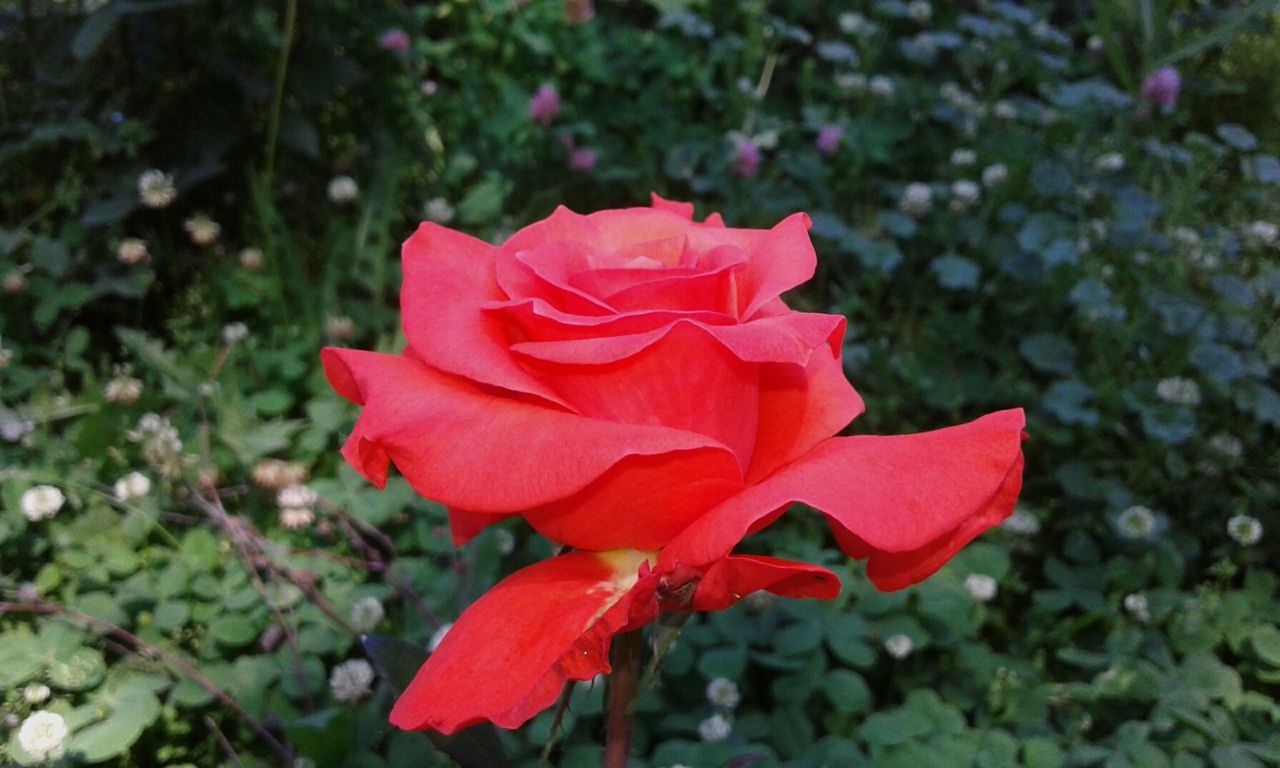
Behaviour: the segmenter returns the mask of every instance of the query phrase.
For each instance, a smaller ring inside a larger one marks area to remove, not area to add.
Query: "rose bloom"
[[[975,536],[1010,516],[1020,489],[1024,416],[1020,409],[1000,411],[963,425],[909,435],[835,437],[864,407],[840,366],[845,317],[792,311],[779,296],[813,277],[816,263],[807,214],[794,214],[768,230],[728,228],[717,214],[695,223],[692,205],[655,198],[652,206],[579,215],[562,207],[497,246],[427,222],[403,245],[402,315],[408,346],[401,355],[329,347],[321,353],[328,380],[341,395],[364,407],[342,452],[354,469],[382,487],[393,462],[417,493],[448,508],[454,542],[464,543],[490,524],[518,515],[540,534],[572,551],[528,566],[500,582],[465,610],[395,705],[390,720],[397,727],[450,733],[483,720],[514,729],[557,701],[565,683],[608,672],[612,636],[650,624],[662,611],[721,610],[762,589],[786,597],[832,598],[840,589],[836,575],[817,565],[731,552],[746,536],[772,524],[796,501],[821,511],[843,551],[866,562],[869,579],[882,590],[900,589],[928,577]]]

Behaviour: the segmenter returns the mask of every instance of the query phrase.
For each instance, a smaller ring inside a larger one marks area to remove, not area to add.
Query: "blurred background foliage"
[[[385,2],[162,0],[11,0],[0,5],[0,582],[1,755],[17,765],[38,764],[20,727],[39,709],[64,717],[66,765],[449,765],[422,735],[395,733],[384,724],[404,647],[383,654],[370,690],[342,685],[333,670],[362,658],[361,633],[402,637],[420,646],[501,575],[548,553],[547,545],[514,525],[453,551],[442,512],[395,481],[379,494],[336,457],[353,412],[324,385],[316,354],[325,342],[398,349],[398,244],[426,217],[496,241],[563,203],[579,211],[645,203],[651,189],[743,226],[767,226],[796,209],[812,213],[820,273],[792,304],[850,317],[845,367],[869,405],[853,431],[900,432],[964,421],[994,407],[1026,405],[1031,420],[1024,504],[1011,521],[964,552],[934,580],[896,594],[877,594],[817,526],[798,514],[748,543],[835,567],[847,588],[833,604],[761,601],[689,622],[640,708],[638,766],[710,766],[757,754],[765,765],[1253,768],[1280,764],[1280,580],[1276,577],[1280,499],[1280,19],[1275,2],[795,2],[671,0]],[[560,766],[599,764],[600,686],[579,685],[550,760]],[[551,712],[499,739],[514,765],[535,765],[555,719]],[[1142,86],[1160,66],[1177,69],[1176,104],[1165,110]],[[41,484],[58,488],[63,504],[29,494]]]

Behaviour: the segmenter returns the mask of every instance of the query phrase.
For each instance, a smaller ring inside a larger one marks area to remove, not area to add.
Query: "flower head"
[[[308,507],[287,507],[281,509],[279,513],[279,520],[282,527],[291,530],[295,530],[305,528],[311,526],[315,520],[315,515],[314,510]]]
[[[715,706],[730,710],[735,709],[740,702],[741,698],[737,684],[733,681],[726,678],[715,678],[708,685],[706,689],[706,695],[708,702]]]
[[[1179,72],[1173,67],[1166,66],[1157,69],[1147,76],[1141,87],[1141,94],[1144,99],[1159,107],[1166,113],[1172,110],[1176,106],[1181,86],[1181,78]]]
[[[424,212],[425,218],[429,221],[440,224],[447,224],[454,218],[455,210],[448,200],[442,197],[436,197],[428,201],[424,206]]]
[[[35,522],[55,516],[61,509],[65,502],[65,497],[62,491],[56,487],[48,485],[39,485],[26,490],[23,494],[20,501],[20,506],[23,514],[30,522]]]
[[[144,206],[151,208],[165,208],[177,198],[177,192],[172,175],[156,169],[152,169],[143,172],[138,179],[138,185],[139,197]]]
[[[406,54],[411,48],[411,39],[407,32],[402,29],[396,28],[385,30],[379,37],[378,44],[381,49],[398,54]]]
[[[1200,388],[1196,381],[1182,377],[1169,377],[1158,382],[1155,391],[1158,398],[1166,402],[1189,407],[1197,407],[1201,402],[1202,398]]]
[[[69,735],[69,729],[63,716],[53,712],[41,710],[31,714],[23,721],[18,732],[18,744],[26,753],[37,760],[55,760],[63,756],[67,739]]]
[[[242,322],[233,322],[224,326],[221,334],[223,342],[228,345],[233,345],[245,341],[249,336],[249,330],[246,324]]]
[[[998,584],[995,578],[988,575],[975,573],[967,576],[964,583],[967,591],[974,600],[980,602],[989,602],[996,597],[998,590]]]
[[[835,574],[815,564],[732,552],[745,536],[772,523],[797,500],[822,512],[844,551],[868,561],[868,576],[879,589],[899,589],[929,576],[967,542],[1011,514],[1021,485],[1024,415],[1013,408],[959,426],[902,436],[836,436],[864,407],[841,368],[845,318],[790,310],[780,296],[812,276],[816,263],[805,214],[797,214],[766,230],[727,227],[718,215],[695,222],[692,206],[655,197],[652,206],[580,215],[563,208],[494,245],[428,222],[403,247],[402,317],[408,348],[399,355],[329,348],[321,356],[331,385],[363,408],[342,453],[356,470],[381,487],[394,464],[416,491],[446,507],[455,543],[468,541],[490,525],[516,516],[567,551],[513,572],[464,610],[397,701],[390,721],[400,728],[451,733],[484,720],[513,729],[555,703],[568,680],[589,680],[606,670],[613,637],[652,624],[663,612],[723,610],[760,591],[786,597],[831,598],[839,589]]]
[[[1231,517],[1227,524],[1227,530],[1230,537],[1242,546],[1251,546],[1255,544],[1261,539],[1263,532],[1263,527],[1259,520],[1251,516],[1242,514]]]
[[[263,252],[259,248],[253,247],[249,247],[241,250],[238,255],[238,260],[241,266],[246,269],[253,270],[259,269],[263,266],[264,258]]]
[[[716,713],[702,721],[698,726],[698,733],[703,742],[716,743],[726,740],[732,732],[732,722],[722,714]]]
[[[359,632],[369,632],[378,626],[386,616],[382,603],[375,597],[364,597],[354,603],[349,614],[352,626]]]
[[[254,482],[261,487],[271,489],[282,489],[287,486],[302,485],[309,479],[309,472],[307,467],[299,463],[267,458],[259,461],[255,466],[253,472]]]
[[[582,172],[589,172],[594,169],[598,158],[598,151],[591,148],[582,147],[574,149],[570,154],[568,164],[571,170]]]
[[[1010,532],[1018,535],[1029,536],[1037,534],[1040,530],[1041,526],[1039,519],[1028,511],[1021,509],[1017,509],[1002,523],[1001,527]]]
[[[374,677],[374,672],[371,665],[363,659],[354,659],[339,664],[331,671],[329,683],[334,698],[343,703],[353,703],[369,695]]]
[[[926,183],[909,183],[903,190],[898,206],[905,212],[914,216],[922,216],[931,209],[933,196],[932,188]]]
[[[559,94],[554,86],[550,84],[542,84],[529,101],[528,112],[530,118],[544,127],[548,127],[559,114],[561,106]]]
[[[977,155],[974,150],[966,148],[958,148],[953,150],[950,156],[950,163],[957,167],[968,167],[974,165],[977,159]]]
[[[138,238],[126,238],[117,245],[117,258],[120,263],[127,265],[133,265],[144,262],[150,258],[146,242]]]
[[[576,25],[586,24],[595,18],[596,12],[593,0],[565,0],[564,7],[566,20],[569,24]]]
[[[828,157],[835,155],[839,148],[844,136],[844,130],[841,125],[834,123],[823,125],[819,132],[815,144],[819,152]]]
[[[899,633],[886,638],[884,642],[884,648],[892,658],[900,660],[905,658],[911,654],[914,650],[914,642],[908,635]]]
[[[329,200],[334,203],[343,204],[355,201],[359,195],[359,188],[357,182],[351,177],[347,175],[339,175],[332,178],[328,184],[327,193]]]
[[[749,138],[739,138],[734,143],[732,159],[732,169],[735,174],[743,178],[753,178],[758,174],[762,158],[762,154],[759,145],[753,140]]]
[[[1123,169],[1126,164],[1124,156],[1117,152],[1111,152],[1098,156],[1093,163],[1095,169],[1101,172],[1112,173]]]
[[[355,322],[351,317],[344,315],[331,315],[325,319],[325,330],[330,339],[337,341],[343,341],[348,340],[354,336],[356,331],[356,326]]]
[[[218,240],[221,232],[221,226],[206,214],[198,213],[185,220],[183,226],[194,244],[204,246],[210,245]]]
[[[1145,594],[1140,592],[1127,594],[1123,601],[1123,605],[1126,612],[1137,621],[1144,623],[1151,621],[1151,617],[1148,599]]]
[[[989,188],[1002,185],[1008,179],[1008,168],[1003,164],[993,164],[983,169],[982,176],[982,183]]]
[[[40,704],[49,699],[51,693],[50,689],[47,685],[40,683],[29,683],[23,690],[23,700],[29,704]]]
[[[140,472],[135,471],[129,473],[118,479],[114,485],[114,493],[117,500],[123,502],[146,496],[151,491],[151,482],[149,478]]]
[[[1155,536],[1158,526],[1158,521],[1153,511],[1146,506],[1134,505],[1123,510],[1116,519],[1116,527],[1122,537],[1133,540],[1149,540]]]

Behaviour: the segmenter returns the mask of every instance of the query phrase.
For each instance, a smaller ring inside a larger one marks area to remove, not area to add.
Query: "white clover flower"
[[[0,347],[0,370],[7,368],[11,363],[14,355],[12,351],[4,347]]]
[[[308,527],[314,522],[315,516],[314,512],[311,508],[301,507],[297,508],[291,507],[281,509],[279,515],[280,524],[284,527],[291,530],[295,530]]]
[[[433,634],[428,643],[428,651],[433,652],[437,649],[454,626],[451,621],[440,626]]]
[[[836,85],[846,94],[860,94],[866,91],[868,87],[868,80],[865,75],[858,73],[839,73],[835,79]]]
[[[509,555],[515,550],[516,540],[512,533],[505,529],[497,529],[495,532],[499,553],[504,556]]]
[[[884,647],[891,657],[900,660],[905,658],[913,652],[914,648],[914,642],[909,636],[899,633],[886,638],[884,642]]]
[[[1120,534],[1125,538],[1133,540],[1150,540],[1156,532],[1157,526],[1157,520],[1155,514],[1150,508],[1140,505],[1135,505],[1129,507],[1120,513],[1116,520],[1116,525]]]
[[[271,489],[282,489],[288,486],[305,484],[309,477],[309,470],[303,465],[296,462],[289,462],[277,459],[269,458],[259,461],[255,466],[253,472],[254,482],[261,487]]]
[[[438,91],[439,87],[437,82],[431,79],[425,79],[419,84],[420,91],[424,96],[429,98],[434,96]]]
[[[927,22],[932,18],[933,12],[931,4],[925,0],[912,0],[907,7],[907,15],[913,20],[919,23],[923,23]]]
[[[1086,47],[1089,52],[1094,53],[1102,51],[1105,46],[1105,40],[1099,35],[1094,34],[1089,37],[1086,42]]]
[[[246,269],[255,270],[260,269],[264,262],[264,255],[260,248],[252,247],[248,247],[241,250],[238,255],[238,260],[241,266]]]
[[[29,489],[23,493],[20,504],[22,512],[29,521],[35,522],[55,516],[65,504],[65,497],[62,491],[54,486],[46,485],[39,485]]]
[[[249,337],[249,330],[246,324],[242,322],[233,322],[224,326],[222,330],[221,335],[223,342],[229,345],[236,344],[243,341]]]
[[[704,742],[713,743],[722,742],[728,738],[732,730],[732,722],[717,712],[703,721],[698,726],[698,735]]]
[[[899,201],[899,206],[903,211],[915,216],[923,215],[931,209],[933,193],[929,185],[917,182],[906,185]]]
[[[1155,391],[1158,398],[1167,402],[1188,407],[1197,407],[1201,402],[1202,398],[1199,386],[1194,380],[1182,377],[1172,377],[1161,380],[1157,385]]]
[[[329,682],[334,698],[343,703],[355,703],[369,694],[374,677],[374,671],[370,664],[362,659],[355,659],[341,663],[332,669]]]
[[[314,760],[304,756],[295,758],[292,764],[292,768],[316,768],[316,764]]]
[[[51,690],[47,685],[40,683],[30,683],[23,690],[23,699],[26,703],[35,705],[40,704],[49,699],[51,695]]]
[[[359,196],[359,188],[356,182],[352,177],[345,175],[340,175],[332,178],[328,185],[327,193],[330,201],[341,204],[354,201]]]
[[[31,714],[23,721],[18,733],[18,745],[30,756],[41,761],[58,759],[63,756],[69,729],[63,716],[53,712],[41,710]]]
[[[277,495],[277,505],[282,509],[295,508],[305,508],[314,506],[318,500],[318,495],[306,485],[296,484],[282,488]]]
[[[325,321],[326,334],[332,339],[341,341],[349,339],[354,336],[356,329],[355,321],[351,318],[347,316],[328,316]]]
[[[1243,546],[1251,546],[1255,544],[1261,539],[1263,532],[1263,527],[1260,521],[1251,516],[1242,514],[1231,517],[1227,523],[1227,531],[1231,538]]]
[[[980,199],[981,193],[981,188],[976,182],[966,179],[962,179],[954,182],[951,186],[952,202],[959,205],[952,207],[957,207],[961,209],[966,209],[974,204]]]
[[[1001,524],[1002,528],[1014,534],[1027,536],[1036,535],[1040,531],[1041,525],[1039,519],[1029,512],[1022,509],[1017,509]]]
[[[221,232],[221,226],[205,213],[197,213],[184,221],[183,225],[193,243],[202,246],[207,246],[217,242]]]
[[[1098,156],[1094,161],[1093,165],[1095,169],[1100,172],[1111,173],[1120,171],[1125,167],[1126,163],[1124,156],[1118,152],[1110,152]]]
[[[151,491],[151,481],[147,476],[139,472],[135,471],[129,473],[118,479],[114,485],[114,492],[116,499],[122,502],[145,496]]]
[[[1142,623],[1146,623],[1150,621],[1151,617],[1148,600],[1145,594],[1139,592],[1127,595],[1123,601],[1123,605],[1126,612],[1133,618]]]
[[[4,292],[8,294],[15,294],[20,293],[26,290],[28,286],[28,280],[22,272],[14,271],[6,274],[3,279],[2,286]]]
[[[1200,246],[1202,240],[1199,234],[1195,229],[1185,226],[1180,226],[1173,229],[1170,233],[1170,237],[1180,245],[1189,248]]]
[[[729,679],[721,677],[711,680],[706,689],[706,697],[712,705],[730,710],[736,709],[741,700],[739,689],[736,683]]]
[[[117,260],[123,264],[134,265],[146,261],[149,257],[148,247],[144,240],[137,238],[126,238],[117,245]]]
[[[143,391],[143,384],[139,379],[122,374],[116,376],[109,381],[104,388],[104,398],[110,402],[126,404],[134,402],[140,397]]]
[[[453,220],[456,212],[453,206],[444,197],[435,197],[428,201],[424,206],[424,214],[427,220],[440,224],[446,224]]]
[[[1006,100],[1000,100],[994,106],[994,113],[997,118],[1004,120],[1014,120],[1018,115],[1017,108],[1010,102]]]
[[[364,597],[354,602],[349,615],[353,626],[358,632],[365,633],[371,631],[381,623],[386,615],[383,605],[376,597]]]
[[[966,167],[974,165],[976,162],[977,156],[974,150],[966,148],[957,148],[950,154],[950,163],[955,166],[960,167]]]
[[[24,419],[0,408],[0,438],[7,442],[14,443],[20,442],[35,430],[35,422],[30,419]]]
[[[980,602],[989,602],[996,597],[998,590],[998,584],[995,578],[988,575],[974,573],[967,576],[964,583],[967,591],[974,600]]]
[[[893,80],[886,76],[882,75],[877,75],[870,78],[868,82],[868,87],[871,93],[879,97],[886,98],[891,98],[895,92],[895,86]]]
[[[1261,246],[1269,246],[1275,244],[1280,234],[1280,225],[1269,221],[1257,220],[1248,225],[1245,231],[1246,236],[1249,241]]]
[[[864,16],[860,13],[854,12],[844,12],[839,15],[838,20],[839,29],[845,34],[854,35],[860,34],[868,30],[872,23]]]
[[[1006,165],[1002,164],[993,164],[983,169],[982,176],[982,181],[985,186],[989,187],[995,187],[1001,185],[1007,181],[1008,175],[1008,169]]]
[[[1240,459],[1243,455],[1244,446],[1240,439],[1232,435],[1224,433],[1218,433],[1208,440],[1208,446],[1213,452],[1226,459],[1234,461]]]
[[[144,206],[151,208],[164,208],[174,201],[178,195],[172,176],[156,169],[149,169],[140,175],[137,182],[140,199]]]

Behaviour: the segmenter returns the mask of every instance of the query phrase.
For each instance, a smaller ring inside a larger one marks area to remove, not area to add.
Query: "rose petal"
[[[577,552],[539,562],[504,579],[466,609],[395,704],[390,717],[391,724],[406,730],[434,730],[447,734],[487,720],[503,728],[516,728],[557,701],[566,680],[587,680],[610,669],[608,654],[612,636],[655,619],[657,608],[652,598],[655,578],[638,579],[639,564],[634,553],[604,554]]]
[[[524,512],[523,516],[534,529],[548,538],[577,548],[598,551],[622,548],[659,549],[703,514],[742,489],[740,466],[726,451],[703,450],[669,453],[653,456],[633,456],[622,460],[578,494],[558,502]]]
[[[693,203],[675,201],[662,198],[656,192],[651,192],[650,198],[652,208],[674,214],[690,221],[693,219],[694,211],[694,207]]]
[[[690,461],[720,455],[720,464],[735,466],[731,452],[707,436],[658,426],[612,423],[490,394],[462,380],[446,376],[409,357],[330,348],[321,352],[328,380],[341,395],[365,407],[342,453],[354,467],[377,485],[385,484],[388,460],[394,463],[420,495],[454,508],[489,514],[517,512],[559,501],[578,493],[628,457],[676,454]]]
[[[757,483],[782,466],[798,458],[822,441],[836,434],[865,410],[863,401],[845,377],[838,352],[833,354],[818,348],[805,365],[771,364],[760,367],[760,411],[756,443],[746,481],[749,486]]]
[[[529,358],[528,367],[555,383],[557,392],[583,414],[608,421],[636,424],[655,424],[707,435],[734,451],[744,469],[748,464],[755,443],[758,394],[758,367],[742,360],[716,339],[715,331],[736,331],[740,326],[705,328],[689,321],[680,321],[662,330],[638,336],[606,338],[569,342],[526,342],[512,346],[513,351],[539,354],[550,348],[563,353],[562,359]]]
[[[757,310],[786,291],[807,281],[813,276],[816,268],[816,254],[808,234],[811,222],[807,214],[796,212],[767,231],[715,227],[709,224],[689,229],[690,243],[695,250],[705,251],[717,246],[734,245],[747,254],[747,266],[736,275],[740,311],[739,316],[745,319],[753,318]]]
[[[843,335],[845,317],[812,313],[792,312],[785,315],[764,318],[737,325],[708,325],[693,317],[681,317],[665,327],[642,333],[573,340],[526,341],[513,344],[510,350],[533,360],[566,365],[604,365],[631,358],[678,333],[688,337],[690,332],[699,332],[718,343],[740,361],[751,363],[787,363],[806,366],[814,350],[824,345],[832,346]],[[543,372],[544,377],[556,377],[558,390],[559,373]]]
[[[602,337],[636,335],[664,328],[679,320],[688,319],[707,325],[726,325],[735,322],[730,316],[712,312],[689,312],[673,310],[646,311],[599,316],[577,315],[563,312],[541,298],[486,303],[484,311],[501,315],[513,327],[513,338],[543,341],[591,340]]]
[[[880,589],[898,589],[927,577],[969,540],[1011,514],[1021,481],[1024,416],[1020,408],[993,413],[967,424],[913,435],[830,438],[802,457],[697,520],[661,552],[663,567],[681,563],[695,567],[724,557],[753,527],[791,502],[801,502],[823,510],[852,557],[869,557],[868,574]]]
[[[839,593],[840,583],[837,576],[826,569],[815,565],[762,556],[729,556],[717,561],[704,573],[695,593],[692,608],[698,611],[714,611],[727,609],[751,593],[763,590],[785,597],[798,598],[832,599]]]
[[[482,383],[533,396],[563,407],[564,403],[547,387],[514,362],[506,351],[508,341],[503,321],[481,311],[483,302],[506,299],[494,279],[495,249],[486,243],[432,223],[423,223],[401,249],[404,277],[401,299],[404,329],[411,347],[423,361],[441,370]]]

